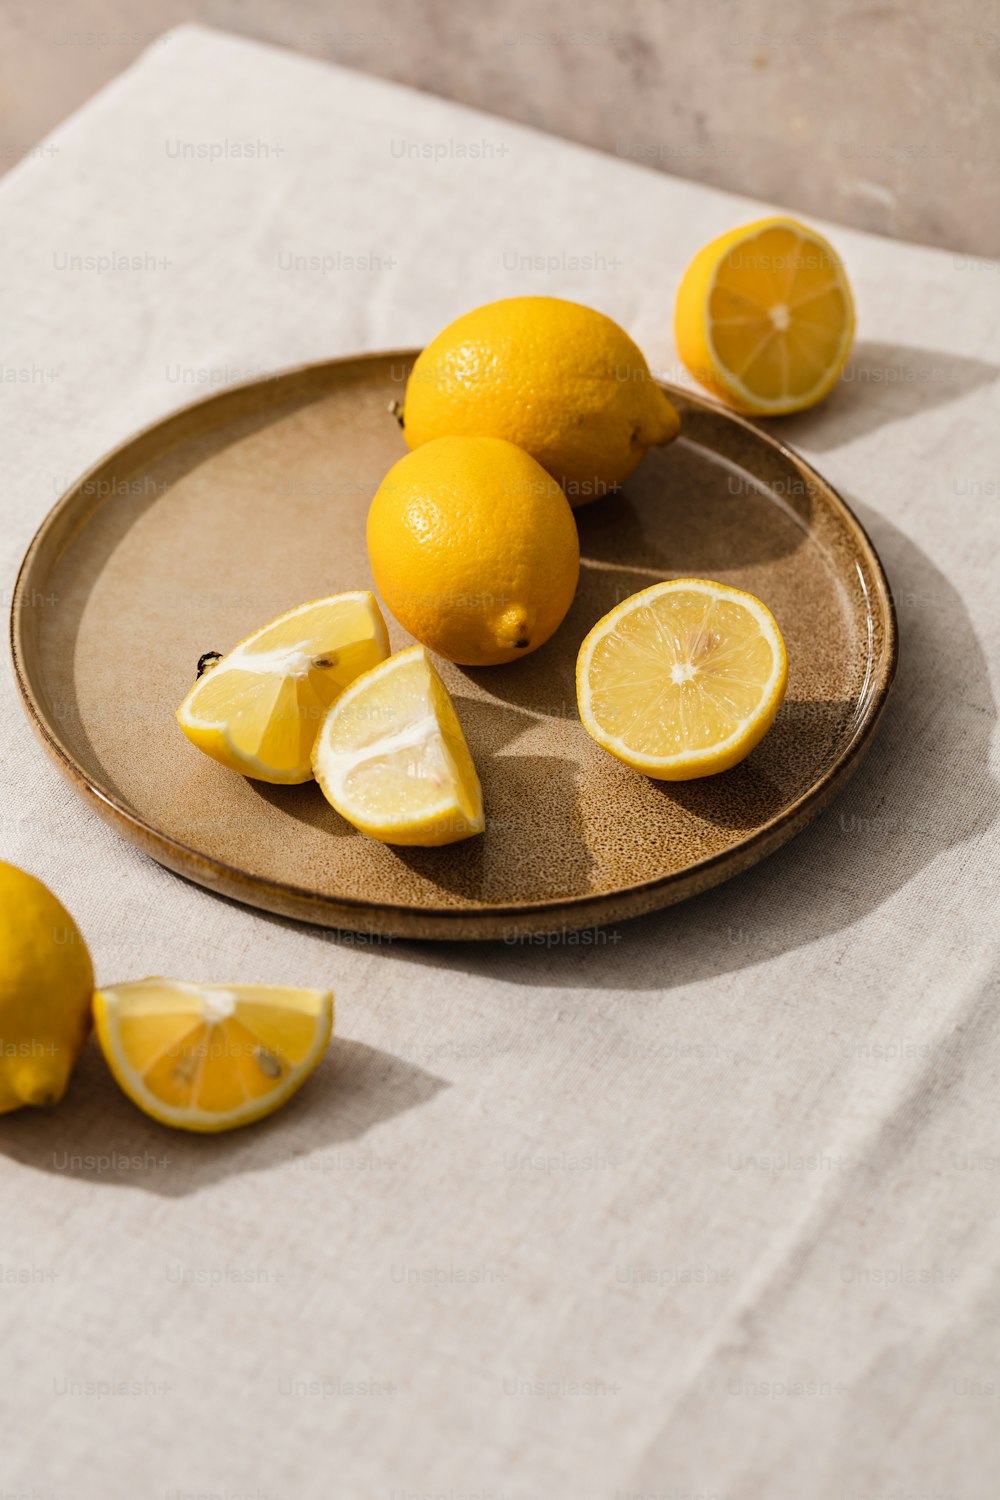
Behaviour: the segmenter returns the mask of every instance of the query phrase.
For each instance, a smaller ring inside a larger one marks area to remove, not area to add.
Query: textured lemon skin
[[[581,644],[576,667],[576,684],[578,707],[584,728],[595,742],[629,767],[655,780],[686,781],[721,773],[741,762],[764,737],[771,727],[784,699],[787,686],[787,654],[782,636],[775,620],[762,601],[744,591],[726,586],[726,596],[748,602],[766,616],[773,628],[773,645],[778,653],[778,671],[767,702],[762,704],[752,724],[747,726],[737,742],[727,749],[703,752],[686,760],[669,763],[626,751],[604,732],[589,709],[590,695],[587,673],[595,646],[626,607],[636,605],[645,598],[660,595],[664,586],[656,583],[617,606],[594,625]],[[671,581],[671,586],[680,589],[692,586],[715,589],[721,587],[708,580],[683,578]]]
[[[622,485],[651,446],[669,443],[680,429],[678,414],[654,379],[640,350],[626,333],[607,316],[576,303],[551,297],[517,297],[486,304],[460,317],[437,335],[418,357],[407,383],[404,405],[404,435],[412,450],[445,435],[484,435],[507,439],[526,450],[562,485],[573,507],[589,503]]]
[[[334,1020],[334,1006],[332,992],[324,992],[325,1008],[308,1064],[302,1070],[291,1075],[282,1088],[274,1090],[261,1100],[256,1108],[242,1110],[236,1118],[231,1112],[214,1118],[206,1114],[174,1110],[144,1094],[125,1065],[116,1039],[114,1018],[108,996],[99,990],[94,993],[93,1008],[95,1031],[99,1045],[115,1081],[133,1104],[160,1124],[200,1134],[215,1134],[254,1123],[274,1113],[296,1093],[322,1059],[332,1035]]]
[[[708,319],[709,299],[719,265],[732,250],[768,229],[786,227],[821,244],[834,262],[841,263],[832,246],[816,231],[797,220],[784,216],[774,216],[751,222],[724,233],[703,247],[690,262],[681,280],[675,301],[674,334],[679,356],[692,377],[728,406],[750,415],[777,415],[788,414],[816,404],[829,394],[839,379],[850,353],[856,322],[852,295],[845,275],[842,286],[848,303],[849,331],[840,360],[830,367],[827,376],[807,402],[791,397],[784,403],[753,404],[728,381],[712,346]]]
[[[94,976],[89,952],[73,919],[49,889],[34,877],[9,864],[0,862],[0,1107],[1,1114],[29,1105],[39,1106],[57,1103],[64,1095],[90,1029]]]
[[[372,500],[367,525],[368,553],[379,594],[399,622],[424,646],[453,662],[476,666],[508,663],[542,646],[560,625],[572,602],[579,577],[579,542],[575,520],[565,495],[550,475],[523,450],[502,439],[486,437],[442,437],[427,443],[396,462]]]

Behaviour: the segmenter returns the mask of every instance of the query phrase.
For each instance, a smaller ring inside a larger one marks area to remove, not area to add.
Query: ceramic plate
[[[859,760],[886,702],[895,666],[896,628],[888,582],[870,540],[843,501],[805,462],[753,425],[703,399],[665,386],[682,413],[684,434],[671,447],[649,454],[622,493],[578,511],[583,567],[576,603],[554,639],[522,662],[488,670],[443,666],[485,789],[486,836],[441,849],[396,850],[366,839],[337,817],[314,784],[282,789],[240,778],[198,753],[175,726],[174,713],[206,649],[227,650],[260,624],[307,599],[372,585],[365,544],[366,507],[387,468],[407,450],[389,404],[401,398],[413,351],[315,364],[210,396],[141,432],[102,461],[60,500],[39,530],[24,560],[12,604],[12,649],[17,680],[29,717],[75,788],[126,837],[178,874],[253,906],[328,926],[411,937],[492,938],[585,928],[673,903],[746,869],[789,838],[824,806]],[[653,783],[593,745],[576,717],[574,681],[576,650],[589,627],[623,597],[672,575],[706,577],[747,589],[767,602],[785,635],[789,658],[788,693],[773,730],[740,766],[718,777],[682,784]],[[394,650],[411,639],[389,620]]]

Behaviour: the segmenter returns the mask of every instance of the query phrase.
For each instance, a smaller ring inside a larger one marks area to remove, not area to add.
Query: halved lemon
[[[98,990],[94,997],[95,1029],[102,1051],[120,1087],[140,1109],[163,1124],[196,1132],[219,1132],[249,1123],[274,1112],[297,1090],[317,1065],[329,1042],[333,1023],[332,992],[252,984],[228,986],[152,978]]]
[[[783,698],[787,679],[786,652],[780,631],[770,611],[754,596],[723,584],[697,579],[682,579],[655,584],[625,600],[594,626],[581,645],[577,666],[577,695],[581,720],[593,740],[628,765],[657,780],[687,780],[724,771],[743,759],[770,728]]]
[[[220,763],[251,778],[282,784],[300,783],[312,778],[311,753],[322,719],[329,706],[357,676],[388,656],[389,644],[385,623],[373,594],[360,590],[300,605],[249,636],[198,679],[176,712],[179,725],[193,744]]]
[[[314,747],[314,773],[327,800],[354,827],[383,842],[406,845],[444,845],[482,832],[485,825],[481,789],[476,770],[449,694],[423,647],[418,645],[396,654],[355,681],[329,710]]]
[[[855,321],[853,298],[841,261],[827,239],[792,218],[773,216],[733,230],[708,243],[693,259],[682,278],[675,303],[675,336],[679,354],[692,376],[730,406],[754,414],[782,414],[809,408],[828,394],[841,374],[852,344]]]

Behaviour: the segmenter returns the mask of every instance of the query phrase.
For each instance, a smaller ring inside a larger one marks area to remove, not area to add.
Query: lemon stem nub
[[[196,676],[199,678],[217,661],[222,659],[223,653],[216,651],[209,651],[202,654],[198,659]]]
[[[517,650],[526,650],[530,648],[533,631],[533,621],[523,607],[515,606],[504,611],[497,620],[496,639],[503,644],[508,644]]]

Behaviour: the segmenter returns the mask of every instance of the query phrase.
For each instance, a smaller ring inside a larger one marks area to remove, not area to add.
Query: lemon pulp
[[[751,594],[706,580],[683,579],[658,584],[627,599],[593,628],[581,647],[577,671],[578,701],[583,724],[597,742],[630,766],[658,779],[689,779],[726,770],[750,752],[770,726],[783,698],[787,676],[786,654],[778,626],[765,606]]]
[[[243,1125],[273,1112],[293,1094],[319,1061],[332,1031],[333,1005],[331,992],[260,985],[219,985],[156,978],[100,989],[94,996],[94,1016],[98,1040],[117,1081],[133,1102],[159,1122],[192,1131],[213,1132]]]
[[[688,267],[678,292],[675,315],[675,334],[680,355],[693,376],[731,405],[758,414],[779,414],[809,408],[829,392],[842,371],[855,331],[853,299],[844,269],[833,247],[818,233],[790,218],[764,219],[722,235],[701,250]]]
[[[370,592],[362,591],[330,597],[299,606],[248,637],[198,679],[176,713],[181,729],[197,747],[226,766],[248,776],[273,783],[297,783],[311,778],[311,752],[326,709],[355,677],[388,655],[388,636],[378,605]]]
[[[416,845],[440,845],[481,833],[485,825],[480,783],[458,718],[445,687],[423,647],[415,646],[395,655],[357,680],[329,711],[314,750],[314,771],[323,793],[338,812],[361,831],[385,842]]]

